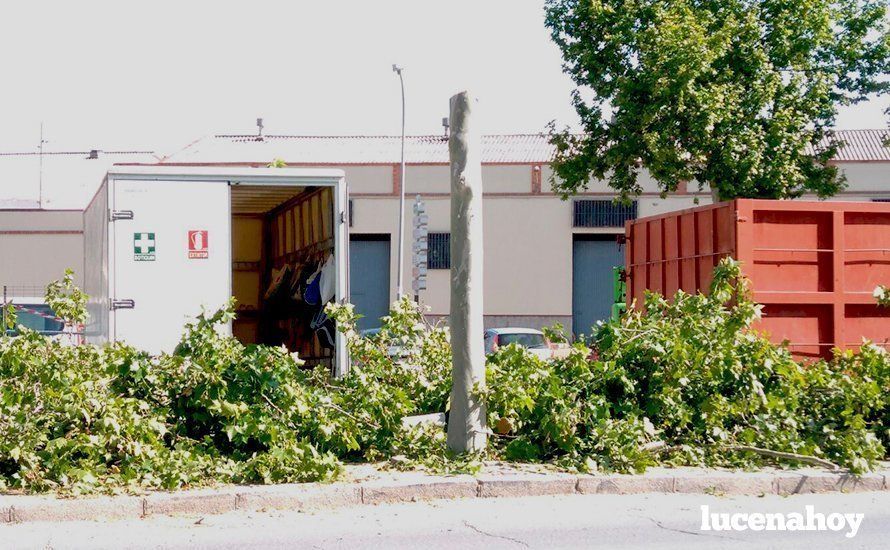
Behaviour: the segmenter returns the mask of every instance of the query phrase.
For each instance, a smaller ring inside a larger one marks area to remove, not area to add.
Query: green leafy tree
[[[14,329],[17,323],[17,314],[15,306],[10,302],[8,303],[4,303],[0,309],[0,318],[2,318],[2,323],[0,323],[0,335],[5,334],[5,331]]]
[[[831,131],[839,107],[885,93],[890,85],[885,77],[890,65],[890,39],[886,0],[546,0],[546,24],[563,55],[564,69],[577,86],[572,99],[584,133],[574,134],[551,127],[551,139],[556,147],[554,188],[566,196],[585,189],[591,178],[605,179],[626,198],[641,191],[638,175],[644,165],[664,192],[674,191],[685,180],[709,186],[718,198],[787,198],[810,192],[825,198],[844,188],[844,177],[829,162],[840,144]]]
[[[46,288],[45,295],[46,302],[55,314],[67,324],[84,323],[88,316],[86,308],[88,297],[74,282],[74,271],[66,268],[63,278],[49,283]]]
[[[873,294],[877,302],[881,306],[886,307],[890,307],[890,287],[884,285],[880,285],[875,288]]]

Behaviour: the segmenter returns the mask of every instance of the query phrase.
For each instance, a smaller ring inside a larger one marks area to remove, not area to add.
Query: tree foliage
[[[879,306],[886,307],[890,307],[890,287],[884,285],[880,285],[874,289],[873,294]]]
[[[811,192],[823,197],[837,193],[845,183],[835,167],[827,163],[840,145],[831,131],[839,106],[852,104],[888,90],[887,72],[890,65],[890,37],[886,0],[546,0],[546,23],[564,58],[564,70],[577,86],[572,99],[584,133],[577,135],[550,129],[556,149],[554,189],[568,195],[585,189],[591,178],[605,179],[625,197],[641,191],[639,175],[644,165],[663,191],[675,191],[681,182],[698,182],[717,191],[720,198],[785,198]]]
[[[75,324],[84,323],[88,316],[86,308],[88,297],[81,289],[74,284],[74,272],[70,269],[66,269],[63,278],[49,283],[45,290],[46,302],[54,313],[67,324]]]
[[[244,345],[231,336],[220,335],[217,326],[234,318],[232,305],[214,313],[201,315],[188,326],[174,353],[151,356],[123,344],[69,346],[22,327],[18,337],[0,336],[0,488],[79,493],[154,488],[173,489],[210,483],[273,483],[330,480],[341,474],[343,461],[384,459],[396,454],[446,458],[444,451],[420,452],[420,445],[430,446],[435,439],[401,426],[404,416],[444,410],[449,388],[446,376],[450,355],[444,330],[423,324],[419,310],[406,300],[397,304],[377,339],[362,339],[354,330],[350,306],[339,306],[331,311],[348,328],[352,353],[362,358],[345,378],[333,380],[325,368],[304,369],[302,360],[282,347]],[[61,292],[69,306],[66,318],[83,319],[78,292]],[[385,351],[398,340],[414,366],[393,362]],[[63,280],[47,289],[51,295],[67,285]]]
[[[495,433],[487,453],[456,456],[449,452],[441,426],[404,426],[407,416],[447,411],[452,354],[447,327],[426,323],[420,307],[405,297],[394,304],[378,335],[365,338],[356,329],[357,314],[349,303],[327,306],[347,341],[352,363],[348,376],[334,380],[324,368],[307,369],[300,358],[283,347],[245,345],[216,329],[234,317],[232,305],[192,321],[174,352],[153,356],[123,344],[70,346],[22,327],[19,337],[0,336],[0,489],[77,493],[171,489],[215,483],[276,483],[332,480],[341,474],[344,462],[379,461],[399,469],[423,468],[438,473],[476,472],[485,458],[555,463],[571,470],[640,471],[653,464],[756,467],[768,460],[736,446],[755,446],[823,457],[858,472],[872,468],[890,443],[890,357],[884,349],[866,343],[860,353],[840,353],[833,361],[801,366],[784,350],[749,329],[761,311],[749,298],[737,264],[727,260],[718,267],[710,295],[648,296],[645,314],[635,311],[600,327],[596,340],[598,357],[583,343],[576,343],[567,357],[546,362],[512,343],[489,358],[486,389],[479,389]],[[82,300],[71,299],[68,318],[82,318]],[[661,453],[651,452],[652,442],[667,443]]]
[[[496,446],[508,459],[551,460],[579,470],[641,471],[654,464],[752,467],[765,463],[763,457],[743,449],[754,447],[823,458],[861,473],[885,457],[890,417],[890,353],[867,342],[859,354],[841,353],[832,361],[801,365],[785,350],[750,328],[760,315],[760,307],[751,302],[737,263],[726,259],[716,269],[709,295],[678,292],[672,300],[650,293],[643,311],[630,310],[620,320],[601,325],[595,340],[599,359],[591,359],[591,350],[577,342],[569,358],[544,363],[515,346],[507,346],[490,359],[485,393],[490,425],[502,436],[495,438]],[[648,450],[655,441],[666,444],[658,454]]]

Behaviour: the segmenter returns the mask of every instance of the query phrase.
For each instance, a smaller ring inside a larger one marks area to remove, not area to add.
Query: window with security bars
[[[451,260],[450,255],[450,233],[428,233],[428,254],[427,265],[428,269],[450,269]]]
[[[574,201],[573,227],[623,227],[626,220],[634,220],[637,216],[637,202],[633,201],[629,204],[619,203],[609,200],[585,200]]]

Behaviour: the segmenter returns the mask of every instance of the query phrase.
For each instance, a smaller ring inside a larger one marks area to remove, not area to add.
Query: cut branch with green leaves
[[[884,285],[880,285],[876,287],[873,294],[879,306],[886,307],[890,307],[890,287]]]

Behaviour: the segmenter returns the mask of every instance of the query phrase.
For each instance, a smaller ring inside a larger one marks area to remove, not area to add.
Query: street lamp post
[[[393,63],[392,70],[399,75],[401,90],[402,113],[401,130],[401,150],[400,173],[399,225],[398,226],[397,294],[397,298],[401,299],[404,294],[403,289],[403,275],[404,267],[403,263],[404,235],[405,188],[405,93],[403,75],[402,76],[403,68]]]

